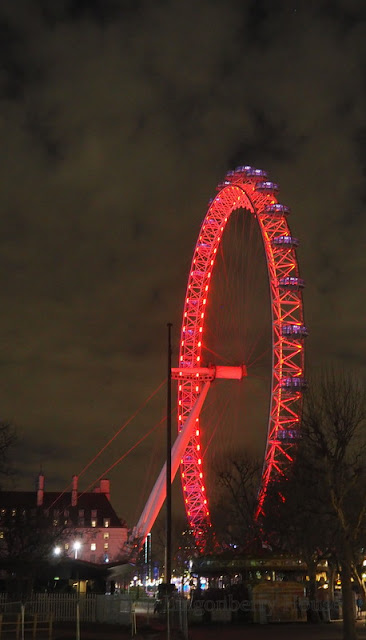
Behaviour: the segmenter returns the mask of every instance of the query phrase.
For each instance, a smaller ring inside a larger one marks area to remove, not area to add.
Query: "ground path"
[[[191,627],[189,631],[189,640],[342,640],[342,622],[332,622],[317,625],[302,623],[230,626],[226,625],[196,626]],[[131,630],[115,625],[87,623],[81,625],[80,640],[126,640],[131,638]],[[138,628],[135,640],[165,640],[166,632],[160,628],[148,629]],[[67,625],[57,625],[54,630],[53,640],[75,640],[75,625]],[[366,640],[366,628],[365,623],[357,622],[357,629],[359,640]],[[180,640],[182,636],[173,632],[170,640]]]

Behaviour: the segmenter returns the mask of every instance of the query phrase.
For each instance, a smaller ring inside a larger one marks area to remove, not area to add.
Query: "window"
[[[6,509],[2,508],[1,511],[1,516],[4,516],[6,513]]]
[[[94,509],[92,510],[91,511],[91,517],[93,518],[97,518],[97,511],[98,510]]]
[[[104,527],[106,527],[106,528],[110,526],[110,519],[108,518],[104,518],[103,523],[104,523]]]
[[[97,526],[97,522],[96,519],[92,519],[91,522],[91,527],[95,528]]]
[[[83,518],[84,516],[84,509],[80,509],[78,513],[79,517],[79,518]]]
[[[108,550],[109,546],[109,544],[108,543],[104,543],[104,549],[107,550]]]
[[[91,543],[90,550],[92,551],[96,551],[96,543]]]
[[[65,543],[64,547],[66,551],[69,550],[69,544],[67,543]]]
[[[109,538],[109,533],[104,533],[104,540],[108,540]]]
[[[16,510],[17,509],[13,508],[11,514],[14,518],[16,515]]]
[[[56,527],[58,526],[58,518],[54,518],[53,521],[53,526]]]
[[[85,521],[84,517],[79,517],[78,520],[78,527],[84,527],[85,525]]]
[[[0,539],[3,539],[4,537],[4,532],[2,531],[0,531]]]

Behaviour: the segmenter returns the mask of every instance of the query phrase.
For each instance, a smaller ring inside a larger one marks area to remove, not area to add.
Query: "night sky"
[[[41,467],[49,490],[61,490],[166,377],[166,322],[173,322],[173,342],[176,355],[187,275],[197,234],[210,197],[227,170],[243,163],[263,168],[281,185],[280,200],[292,207],[290,226],[302,243],[298,251],[301,273],[307,284],[304,296],[306,323],[309,327],[308,362],[314,368],[328,362],[343,363],[366,378],[365,300],[366,8],[364,0],[263,1],[215,0],[134,0],[2,0],[0,7],[0,82],[1,170],[0,175],[1,417],[16,424],[19,436],[15,465],[21,471],[16,487],[31,490]],[[111,473],[112,501],[120,515],[133,524],[139,504],[151,447],[160,447],[155,441],[142,446]],[[79,485],[85,487],[166,412],[164,390],[151,409],[143,411]]]

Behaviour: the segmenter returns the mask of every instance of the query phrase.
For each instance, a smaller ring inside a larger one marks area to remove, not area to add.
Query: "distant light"
[[[79,541],[75,541],[73,545],[74,550],[78,551],[81,547],[81,542]]]
[[[57,546],[58,547],[55,547],[53,552],[55,556],[56,555],[57,556],[61,554],[61,547]]]

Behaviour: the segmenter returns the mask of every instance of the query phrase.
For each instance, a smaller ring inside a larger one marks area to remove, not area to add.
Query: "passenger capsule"
[[[284,338],[285,337],[304,338],[308,336],[308,332],[307,328],[303,325],[289,324],[283,324],[281,328],[281,334]]]
[[[257,191],[263,193],[276,193],[280,190],[278,184],[268,181],[261,181],[256,184],[255,189]]]
[[[282,389],[292,391],[301,391],[307,388],[307,383],[304,377],[287,377],[282,379],[280,385]]]
[[[279,429],[276,434],[278,440],[280,440],[283,442],[287,442],[289,443],[300,439],[301,438],[301,434],[299,430],[293,429]]]
[[[275,203],[275,204],[266,205],[264,209],[264,212],[268,214],[275,215],[286,215],[290,214],[290,208],[285,205],[279,203]]]
[[[286,248],[298,247],[299,243],[298,239],[289,235],[281,235],[283,236],[278,236],[272,239],[272,246],[282,246]]]
[[[255,171],[255,169],[253,167],[246,165],[248,166],[239,166],[235,168],[235,173],[244,173],[249,174],[247,173],[251,171]]]
[[[304,280],[300,278],[296,277],[285,277],[279,279],[278,283],[281,288],[283,288],[291,290],[298,290],[304,288],[305,284]]]
[[[251,167],[248,167],[246,172],[245,172],[247,177],[249,177],[261,179],[265,179],[268,175],[266,171],[260,169],[256,169]]]

